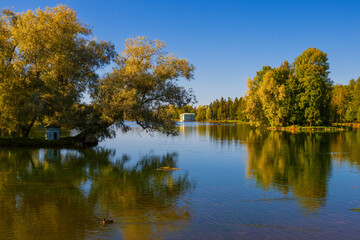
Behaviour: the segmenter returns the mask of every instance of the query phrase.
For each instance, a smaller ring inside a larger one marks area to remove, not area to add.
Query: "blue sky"
[[[285,60],[291,62],[307,48],[316,47],[328,54],[331,72],[330,77],[334,83],[347,84],[349,80],[360,76],[360,1],[355,0],[331,1],[297,1],[291,0],[283,1],[255,0],[251,1],[231,0],[214,1],[208,0],[204,1],[188,0],[177,1],[173,0],[120,0],[116,1],[102,0],[90,0],[84,1],[76,0],[60,1],[52,0],[42,1],[20,0],[1,0],[0,7],[11,7],[17,12],[48,6],[52,7],[58,4],[65,4],[77,11],[79,19],[92,27],[94,36],[101,40],[106,40],[114,43],[118,51],[122,51],[124,39],[138,35],[147,36],[152,39],[156,38],[167,43],[167,50],[187,59],[196,67],[195,80],[184,83],[184,86],[193,88],[198,99],[198,104],[202,105],[221,97],[242,97],[246,91],[246,82],[248,78],[252,78],[262,66],[267,65],[274,67],[278,66]]]

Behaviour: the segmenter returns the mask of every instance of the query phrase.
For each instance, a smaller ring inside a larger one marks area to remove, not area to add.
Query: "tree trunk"
[[[28,137],[31,129],[32,128],[35,121],[37,117],[34,117],[30,123],[26,125],[24,125],[20,124],[21,134],[22,137]]]
[[[96,146],[98,144],[98,140],[95,136],[95,134],[92,134],[88,133],[85,129],[75,136],[74,137],[78,142],[80,147],[89,147]]]
[[[30,132],[30,129],[26,127],[22,128],[21,129],[21,136],[24,137],[28,137]]]

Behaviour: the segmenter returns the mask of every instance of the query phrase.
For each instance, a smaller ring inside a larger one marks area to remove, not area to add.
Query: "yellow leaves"
[[[0,19],[0,31],[1,35],[0,44],[4,41],[8,43],[6,61],[0,60],[0,99],[13,99],[12,103],[1,101],[0,106],[8,111],[2,113],[0,121],[8,122],[8,118],[12,120],[11,124],[25,125],[34,118],[43,119],[49,116],[57,117],[69,109],[73,103],[77,102],[88,86],[92,89],[98,84],[98,76],[95,71],[111,61],[115,55],[114,48],[111,43],[89,40],[89,35],[91,31],[88,26],[82,24],[76,16],[76,12],[64,5],[60,5],[56,7],[18,13],[12,20],[10,15]]]
[[[192,95],[182,88],[178,86],[175,82],[181,78],[191,79],[194,68],[186,59],[178,58],[172,54],[168,54],[164,49],[166,44],[157,40],[151,40],[145,37],[138,36],[138,37],[127,39],[122,54],[117,57],[116,62],[117,66],[112,73],[102,80],[100,87],[101,103],[104,116],[105,119],[117,122],[121,121],[121,117],[128,117],[142,122],[143,128],[156,128],[159,130],[174,128],[167,116],[158,111],[163,106],[169,104],[185,104],[189,102]]]
[[[278,91],[279,95],[278,94],[279,100],[285,100],[286,96],[285,85],[283,84],[279,87]]]

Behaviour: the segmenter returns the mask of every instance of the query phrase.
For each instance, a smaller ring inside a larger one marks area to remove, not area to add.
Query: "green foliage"
[[[268,71],[264,74],[262,82],[260,85],[258,90],[259,98],[261,102],[265,117],[271,126],[282,126],[285,122],[286,117],[287,119],[287,109],[285,105],[285,99],[286,93],[285,84],[289,77],[290,69],[286,61],[283,65],[278,68]]]
[[[199,122],[204,122],[206,119],[206,113],[207,111],[206,106],[199,106],[196,111],[196,115],[195,120]]]
[[[314,48],[310,48],[301,54],[291,65],[286,61],[276,68],[265,66],[257,72],[255,78],[247,80],[248,90],[245,97],[230,99],[217,99],[206,106],[202,106],[197,109],[197,121],[203,121],[205,115],[206,121],[227,121],[234,120],[249,121],[252,125],[261,126],[283,127],[296,125],[299,126],[312,126],[327,125],[332,122],[353,122],[360,121],[360,78],[356,81],[352,79],[347,86],[339,85],[332,86],[332,83],[328,77],[329,71],[329,66],[326,53]]]
[[[195,113],[196,115],[195,120],[200,122],[209,121],[222,121],[239,120],[246,121],[246,117],[244,112],[245,110],[245,101],[242,97],[239,99],[235,98],[234,102],[231,98],[225,99],[226,98],[217,99],[213,102],[207,105],[200,106],[196,108],[190,105],[186,105],[182,107],[175,107],[172,105],[168,106],[165,110],[167,112],[172,116],[172,119],[179,119],[179,115],[182,113]]]
[[[338,84],[333,87],[332,92],[331,106],[332,114],[333,121],[341,123],[343,121],[346,111],[349,107],[349,101],[350,95],[347,86],[339,85]]]
[[[246,102],[247,102],[245,111],[248,119],[249,119],[250,123],[254,125],[264,125],[268,124],[268,120],[266,118],[265,114],[259,94],[259,88],[262,84],[263,80],[263,76],[269,71],[273,69],[272,68],[268,66],[264,66],[260,72],[259,70],[253,80],[249,79],[248,78],[247,84],[248,90],[246,96]]]
[[[344,86],[345,89],[342,91],[346,91],[346,96],[343,102],[343,103],[346,107],[342,110],[346,113],[344,117],[345,121],[352,122],[360,121],[360,76],[356,81],[352,79],[347,86]],[[335,93],[333,96],[332,102],[336,102],[336,100],[338,100],[340,96],[339,95],[338,91],[336,95]]]
[[[268,66],[264,66],[262,70],[258,72],[254,78],[248,80],[248,91],[246,97],[246,113],[251,124],[258,125],[283,126],[297,124],[303,125],[306,124],[313,125],[328,124],[332,83],[328,77],[328,73],[329,66],[326,54],[315,48],[309,48],[297,58],[291,67],[286,60],[279,68],[272,68]]]
[[[206,110],[206,120],[212,120],[213,118],[212,104],[210,104],[210,105]]]
[[[327,62],[327,54],[315,48],[310,48],[305,51],[297,58],[295,59],[294,66],[294,76],[298,81],[300,87],[299,102],[300,109],[304,112],[305,121],[311,125],[317,125],[328,124],[329,120],[331,93],[331,89],[332,83],[328,77],[329,71],[329,65]]]

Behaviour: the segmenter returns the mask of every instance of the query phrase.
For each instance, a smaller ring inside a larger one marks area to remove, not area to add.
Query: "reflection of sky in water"
[[[19,166],[25,167],[22,173],[0,175],[0,179],[5,179],[0,186],[0,204],[4,195],[7,202],[13,202],[18,215],[52,218],[56,223],[48,225],[55,232],[52,227],[68,224],[62,220],[77,215],[79,224],[71,222],[65,227],[70,235],[77,230],[85,234],[77,239],[114,238],[203,239],[289,239],[326,239],[337,238],[352,239],[360,233],[359,214],[349,208],[360,208],[360,173],[359,136],[356,132],[312,134],[294,134],[263,131],[246,126],[179,123],[180,135],[175,137],[155,133],[151,136],[137,127],[125,134],[119,132],[115,139],[108,139],[92,150],[43,149],[27,151],[0,151],[1,171],[16,172]],[[0,213],[0,223],[8,229],[13,217],[12,207],[7,207],[8,212]],[[116,224],[99,227],[100,217],[115,218]],[[170,164],[182,169],[172,172],[162,172],[155,169]],[[15,158],[7,165],[5,160],[9,155]],[[30,215],[26,209],[33,211]]]
[[[209,143],[208,136],[198,136],[197,123],[180,123],[180,132],[179,136],[168,136],[155,132],[152,136],[142,131],[138,127],[134,127],[132,131],[124,134],[121,132],[117,132],[117,138],[104,141],[99,145],[109,147],[116,149],[116,153],[119,157],[123,154],[128,154],[135,163],[140,157],[150,153],[155,154],[164,154],[168,152],[175,152],[179,153],[179,167],[185,170],[191,170],[190,178],[203,180],[199,184],[213,188],[220,188],[225,190],[235,182],[243,183],[246,179],[245,175],[239,173],[245,173],[246,150],[244,146],[237,144],[223,145],[223,147],[218,146],[217,142]],[[241,185],[231,187],[233,191]],[[183,130],[181,126],[185,126]]]
[[[79,183],[79,189],[81,189],[85,197],[88,198],[90,193],[91,188],[93,181],[92,179],[87,179],[86,181]]]

